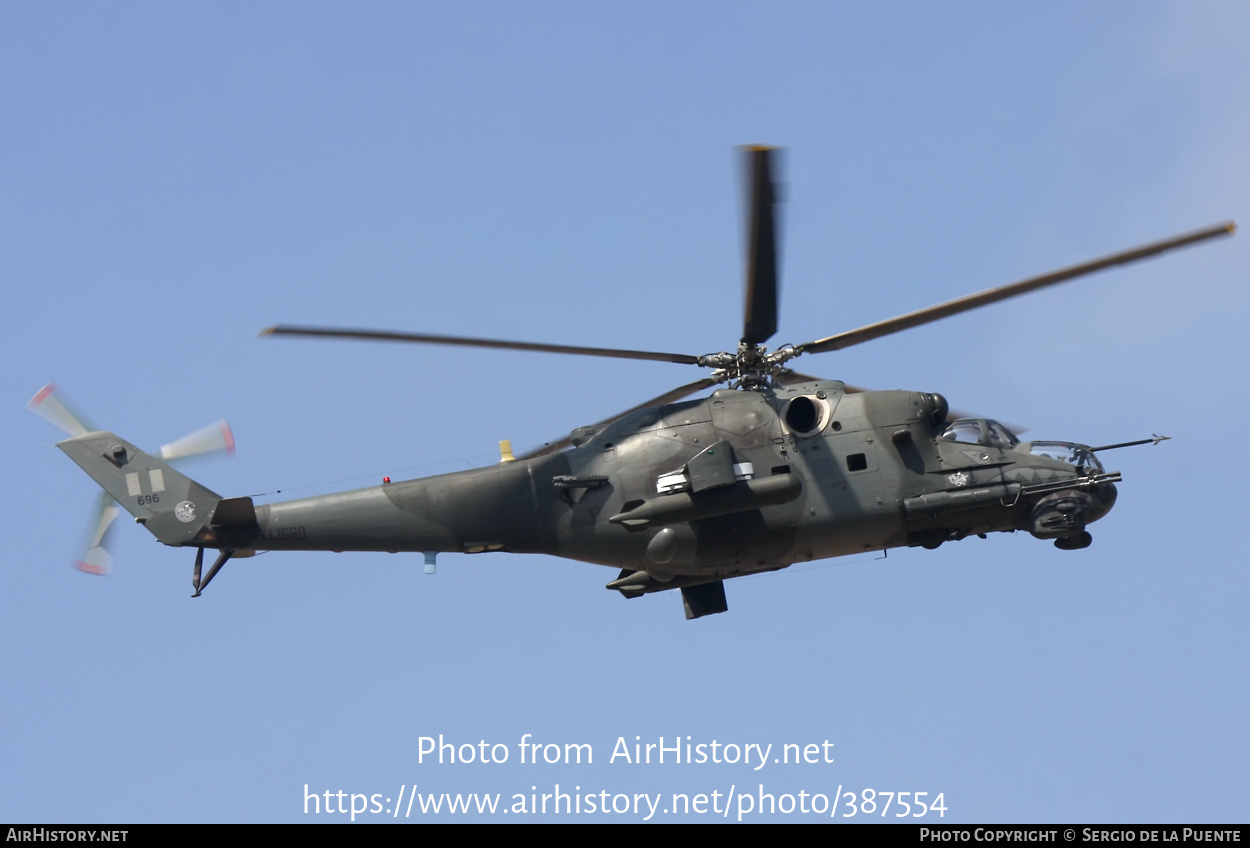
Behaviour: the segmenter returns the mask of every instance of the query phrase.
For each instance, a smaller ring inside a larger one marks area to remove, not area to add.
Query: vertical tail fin
[[[163,543],[176,546],[192,542],[209,523],[221,497],[187,477],[168,464],[142,451],[112,433],[97,430],[61,442],[57,445],[103,488],[105,492],[131,514]]]

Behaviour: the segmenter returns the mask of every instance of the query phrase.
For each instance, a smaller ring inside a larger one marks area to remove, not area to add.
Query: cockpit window
[[[1034,455],[1041,456],[1076,466],[1082,466],[1095,472],[1102,473],[1104,468],[1093,452],[1085,447],[1071,443],[1057,442],[1034,442],[1029,445],[1029,452]]]
[[[1004,426],[994,420],[960,419],[950,424],[941,436],[943,440],[962,443],[977,444],[1009,449],[1020,443],[1019,439]]]
[[[954,422],[942,433],[941,439],[948,441],[976,444],[981,443],[982,430],[980,420],[962,419]]]
[[[987,426],[986,438],[989,445],[996,446],[1006,449],[1010,449],[1019,443],[1019,439],[1005,427],[997,421],[989,420],[985,422]]]

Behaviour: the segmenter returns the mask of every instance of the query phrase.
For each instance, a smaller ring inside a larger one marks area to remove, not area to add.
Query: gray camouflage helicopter
[[[496,466],[259,506],[249,497],[224,498],[110,432],[79,434],[58,445],[163,544],[196,549],[193,582],[197,597],[229,559],[262,550],[421,551],[430,574],[438,552],[544,553],[621,569],[607,587],[628,598],[679,588],[688,619],[726,611],[725,579],[786,568],[793,563],[904,546],[933,547],[971,535],[1023,530],[1069,551],[1092,543],[1087,527],[1113,508],[1120,474],[1104,471],[1098,452],[1164,438],[1097,447],[1067,442],[1023,442],[999,421],[953,415],[941,394],[906,391],[867,391],[791,371],[788,363],[801,355],[838,350],[1108,268],[1234,232],[1231,222],[1124,251],[818,340],[768,351],[764,345],[777,330],[778,295],[773,148],[745,149],[750,188],[744,331],[736,351],[695,355],[364,330],[274,326],[261,335],[364,339],[547,352],[683,363],[710,369],[710,374],[514,459],[506,442]],[[219,552],[206,575],[202,573],[205,548]],[[728,384],[700,400],[682,399],[719,384]]]

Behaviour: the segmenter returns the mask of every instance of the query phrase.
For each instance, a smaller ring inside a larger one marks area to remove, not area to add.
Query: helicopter
[[[1074,442],[1026,442],[1000,421],[953,412],[942,394],[914,391],[873,391],[793,371],[788,365],[799,356],[836,351],[1123,264],[1233,233],[1236,225],[1228,221],[802,344],[765,348],[778,329],[777,148],[755,145],[743,149],[748,183],[748,244],[743,332],[735,350],[698,355],[357,329],[277,325],[261,331],[261,336],[348,339],[475,347],[670,362],[708,368],[709,374],[521,455],[501,441],[501,461],[493,466],[283,502],[256,505],[251,497],[222,497],[109,431],[77,432],[57,445],[143,526],[165,545],[194,548],[193,597],[198,597],[228,561],[264,550],[421,552],[427,573],[434,573],[439,552],[547,554],[620,569],[606,587],[629,599],[678,589],[688,620],[728,610],[724,581],[815,560],[907,546],[929,547],[993,532],[1025,531],[1064,550],[1083,549],[1093,542],[1087,527],[1113,509],[1120,473],[1105,471],[1098,453],[1167,437],[1094,447]],[[207,573],[203,571],[206,549],[218,552]],[[703,399],[686,398],[720,385]]]

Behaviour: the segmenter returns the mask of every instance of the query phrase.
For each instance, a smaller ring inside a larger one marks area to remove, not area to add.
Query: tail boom
[[[224,498],[112,433],[97,430],[57,444],[117,502],[165,545],[236,550],[286,550],[464,552],[504,550],[514,552],[550,552],[555,547],[542,519],[530,463],[511,463],[439,476],[259,506],[248,497]]]

